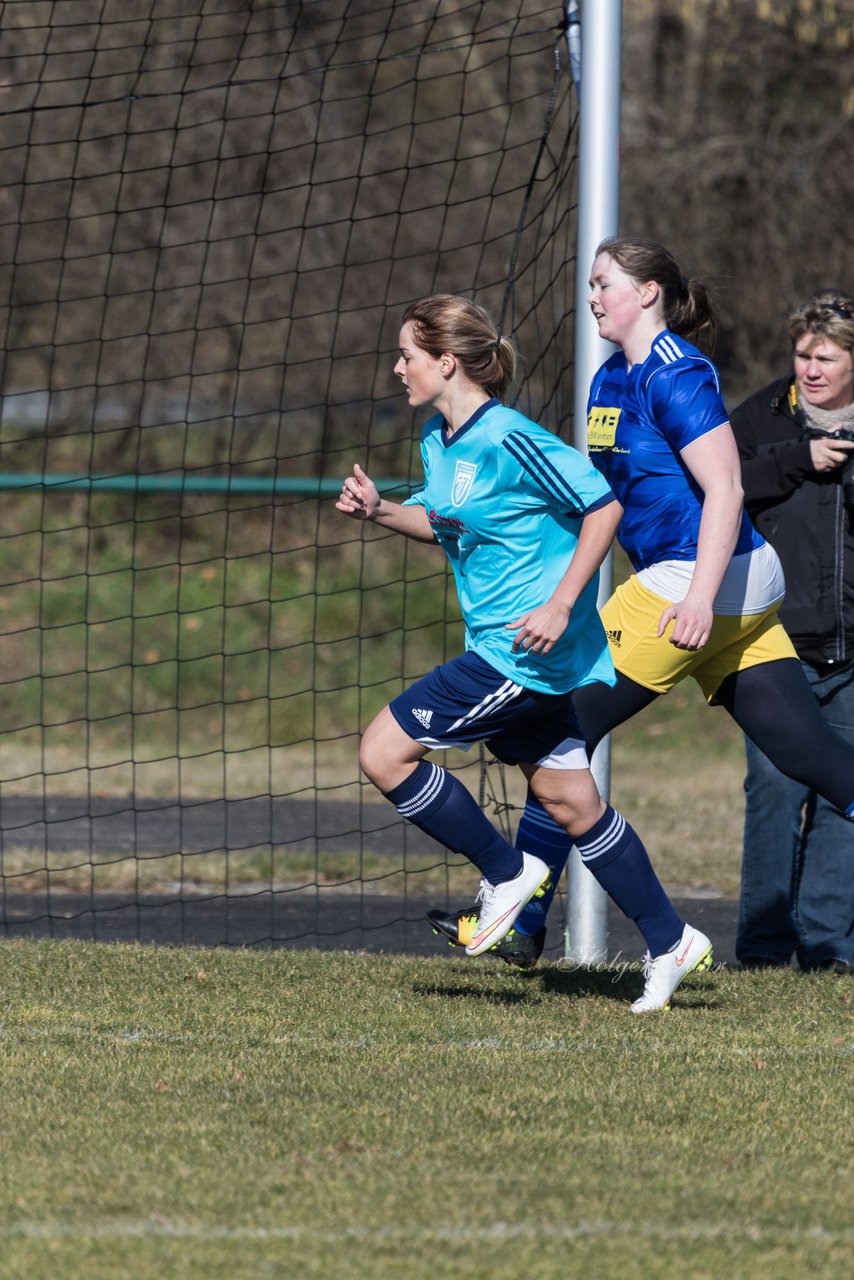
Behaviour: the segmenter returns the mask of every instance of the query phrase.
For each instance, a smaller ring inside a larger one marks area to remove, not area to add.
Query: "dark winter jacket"
[[[742,403],[730,416],[741,459],[745,504],[756,528],[777,551],[785,573],[786,597],[779,614],[801,658],[819,669],[854,662],[854,541],[843,501],[842,466],[819,474],[812,465],[804,415],[797,405],[794,377],[777,380]]]

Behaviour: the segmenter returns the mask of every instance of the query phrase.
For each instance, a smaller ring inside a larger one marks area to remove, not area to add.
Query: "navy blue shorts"
[[[498,759],[511,764],[526,762],[556,769],[585,769],[590,766],[570,694],[547,694],[530,690],[513,682],[476,654],[468,652],[433,670],[392,701],[389,710],[406,735],[432,749],[467,748],[483,740]]]

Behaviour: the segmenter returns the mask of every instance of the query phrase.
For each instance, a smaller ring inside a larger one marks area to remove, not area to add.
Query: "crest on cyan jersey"
[[[458,460],[456,464],[451,494],[452,506],[457,507],[463,504],[469,496],[476,473],[477,468],[475,464]]]

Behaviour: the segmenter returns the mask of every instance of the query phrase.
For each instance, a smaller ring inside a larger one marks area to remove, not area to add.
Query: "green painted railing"
[[[342,480],[313,477],[233,476],[214,476],[179,474],[147,474],[99,475],[50,473],[0,473],[0,490],[35,489],[92,490],[144,492],[209,492],[286,494],[304,496],[322,496],[339,493]],[[417,486],[412,482],[399,479],[381,479],[374,482],[382,492],[413,491]]]

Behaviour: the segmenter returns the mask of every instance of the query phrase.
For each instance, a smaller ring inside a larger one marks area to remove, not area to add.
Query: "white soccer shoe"
[[[495,886],[485,879],[481,880],[477,901],[479,905],[477,920],[472,937],[465,949],[468,956],[476,956],[491,948],[512,929],[520,913],[531,899],[542,895],[550,883],[550,870],[547,864],[535,856],[522,852],[523,867],[514,879]]]
[[[710,969],[712,964],[712,944],[707,936],[686,924],[681,938],[674,949],[653,959],[648,952],[643,959],[645,984],[643,993],[631,1006],[632,1013],[643,1013],[648,1011],[669,1009],[671,997],[684,978],[693,972],[704,972]]]

